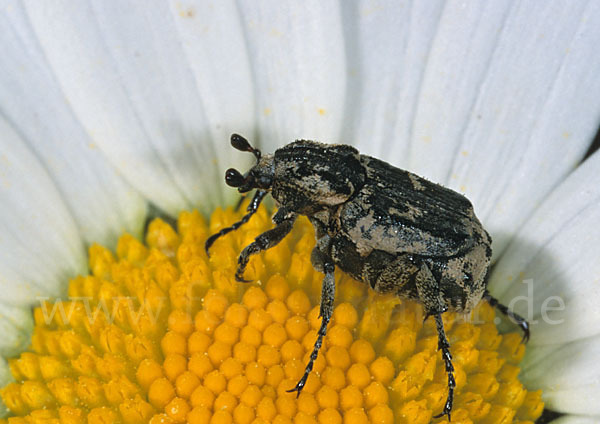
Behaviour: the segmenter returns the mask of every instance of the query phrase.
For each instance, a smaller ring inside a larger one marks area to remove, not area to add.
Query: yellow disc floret
[[[15,381],[0,390],[0,395],[13,416],[0,423],[194,423],[278,423],[414,423],[445,422],[431,418],[442,410],[447,394],[446,372],[437,347],[437,333],[432,319],[422,324],[422,306],[391,296],[377,295],[338,271],[337,300],[323,345],[301,395],[289,392],[303,375],[321,323],[319,303],[322,274],[313,270],[309,259],[315,241],[312,228],[306,219],[299,219],[292,233],[276,247],[252,258],[244,275],[255,284],[238,284],[234,278],[240,250],[271,225],[267,212],[262,207],[248,224],[214,242],[209,259],[203,249],[207,236],[240,219],[241,214],[230,209],[216,211],[208,224],[198,212],[182,212],[175,231],[162,220],[154,220],[148,228],[145,245],[128,234],[120,238],[115,253],[96,244],[89,249],[91,275],[71,280],[68,301],[44,302],[34,312],[35,325],[30,351],[8,361]],[[485,302],[473,313],[481,324],[475,325],[448,312],[443,316],[454,359],[456,386],[452,423],[533,422],[542,414],[541,392],[528,392],[517,379],[524,348],[518,334],[499,335],[493,323],[494,311]]]

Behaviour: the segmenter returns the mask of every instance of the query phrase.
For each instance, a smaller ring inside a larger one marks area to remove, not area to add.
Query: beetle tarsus
[[[443,411],[433,418],[439,418],[445,415],[448,417],[449,422],[451,419],[451,412],[453,404],[454,392],[456,385],[455,379],[453,374],[454,370],[452,362],[452,357],[449,348],[450,346],[445,334],[441,313],[434,314],[438,336],[438,350],[441,350],[448,378],[448,396]]]
[[[454,392],[456,385],[452,360],[452,356],[450,352],[450,345],[445,334],[444,326],[442,318],[442,314],[448,310],[447,306],[440,290],[438,281],[436,280],[429,267],[425,262],[422,262],[419,271],[416,276],[415,281],[416,288],[420,299],[425,309],[425,317],[434,316],[438,337],[438,349],[441,353],[447,375],[448,396],[442,412],[434,418],[439,418],[446,415],[450,422],[450,416],[453,404]]]
[[[288,392],[297,392],[297,396],[299,396],[313,367],[314,363],[318,356],[319,351],[322,345],[322,341],[326,334],[328,324],[333,313],[333,305],[335,297],[335,291],[334,264],[330,260],[323,264],[325,275],[322,285],[321,303],[322,319],[317,338],[314,344],[309,361],[301,378],[293,389],[288,390]]]
[[[499,310],[502,314],[506,316],[512,321],[520,327],[523,332],[522,343],[527,343],[530,337],[530,329],[529,322],[524,318],[518,314],[511,310],[506,306],[500,303],[498,299],[494,297],[486,290],[483,297],[491,306]]]

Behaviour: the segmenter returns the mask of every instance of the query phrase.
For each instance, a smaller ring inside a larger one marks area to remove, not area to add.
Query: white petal
[[[33,319],[30,307],[24,307],[12,306],[0,303],[0,333],[2,336],[0,339],[0,357],[9,357],[14,356],[22,351],[30,345],[30,336],[33,329]]]
[[[0,387],[3,387],[14,380],[11,374],[7,363],[4,358],[0,357]],[[0,397],[0,419],[6,416],[8,412],[6,407]]]
[[[310,0],[301,2],[276,2],[264,1],[240,2],[241,14],[246,34],[257,95],[257,122],[262,145],[268,152],[299,138],[315,139],[327,142],[339,142],[344,107],[345,77],[345,59],[339,3],[331,1]]]
[[[54,78],[24,15],[19,9],[14,8],[11,13],[0,13],[0,49],[3,53],[0,57],[1,80],[0,97],[5,99],[2,104],[2,112],[34,151],[48,171],[70,209],[86,242],[99,242],[113,247],[118,236],[126,230],[139,236],[143,227],[146,205],[140,195],[118,175],[73,115],[69,105]]]
[[[542,389],[544,402],[549,409],[561,412],[576,414],[600,415],[600,403],[598,403],[598,393],[600,393],[600,363],[598,359],[600,355],[600,337],[587,338],[558,347],[552,352],[546,352],[546,356],[540,357],[534,362],[526,360],[527,367],[521,374],[520,378],[527,386]],[[528,357],[531,350],[535,356],[535,347],[526,353]]]
[[[598,407],[598,395],[600,392],[600,384],[593,384],[595,385],[584,386],[562,390],[549,390],[543,393],[543,399],[546,405],[553,410],[562,411],[571,413],[590,414],[595,414],[600,416],[600,407]],[[600,418],[596,418],[596,424]]]
[[[226,9],[216,14],[219,18],[215,23],[209,20],[216,15],[191,17],[165,2],[155,1],[151,3],[97,1],[72,3],[64,1],[50,3],[26,2],[25,10],[42,49],[77,117],[94,141],[131,184],[159,207],[174,215],[180,209],[201,205],[204,211],[210,210],[220,201],[223,184],[213,184],[222,180],[222,169],[212,139],[215,135],[222,136],[231,128],[220,128],[220,122],[229,121],[231,114],[240,114],[230,125],[240,124],[242,131],[247,129],[250,121],[252,93],[248,78],[243,77],[247,70],[241,36],[238,43],[227,41],[192,54],[188,44],[195,36],[175,22],[184,19],[195,19],[197,26],[212,33],[202,41],[209,43],[221,38],[222,31],[235,27],[236,17],[226,18]],[[213,98],[205,108],[201,90],[210,87],[210,95],[216,94],[227,81],[226,75],[215,81],[207,78],[220,64],[242,63],[242,67],[228,70],[242,76],[232,78],[240,98],[241,106],[231,105],[231,94],[221,103]],[[213,58],[215,62],[207,70],[202,67]],[[220,22],[227,22],[225,30],[218,28]],[[226,140],[220,139],[218,148],[222,148]]]
[[[504,26],[512,4],[505,1],[464,3],[450,2],[446,4],[435,28],[435,37],[427,53],[427,64],[420,89],[410,151],[409,162],[412,169],[442,183],[448,183],[448,177],[464,135],[464,131],[472,116],[474,107],[481,88],[481,82],[491,73],[496,71],[491,66],[499,66],[491,60],[501,39],[503,25]]]
[[[530,345],[556,344],[600,334],[600,287],[599,283],[600,269],[598,254],[600,242],[600,186],[597,181],[600,168],[600,154],[596,153],[584,163],[550,195],[516,235],[492,273],[490,285],[492,293],[500,297],[503,302],[533,323]]]
[[[225,169],[232,167],[245,170],[254,159],[251,155],[235,152],[229,144],[230,135],[235,132],[246,136],[251,142],[256,141],[255,102],[250,63],[240,17],[235,1],[231,0],[218,1],[218,7],[211,3],[201,0],[192,0],[185,2],[171,0],[170,6],[182,48],[194,77],[194,81],[201,98],[207,121],[207,128],[215,146],[218,187],[224,187],[225,198],[232,199],[239,196],[236,190],[225,187],[223,183],[223,176]],[[204,181],[201,186],[213,183]],[[207,163],[201,163],[199,167],[205,167]]]
[[[363,153],[387,159],[392,164],[402,167],[408,167],[409,142],[412,136],[414,118],[424,72],[428,59],[428,52],[438,29],[439,20],[444,8],[443,1],[429,1],[401,2],[393,1],[380,1],[346,2],[342,10],[348,63],[347,103],[342,142],[353,142]]]
[[[450,2],[444,10],[428,60],[425,76],[422,83],[412,138],[410,169],[466,193],[475,205],[475,210],[493,236],[495,257],[499,255],[509,241],[512,231],[522,223],[544,197],[580,160],[597,129],[600,106],[600,55],[596,54],[600,38],[600,4],[596,2]]]
[[[570,416],[564,416],[552,421],[551,424],[597,424],[600,419],[600,417],[591,417],[568,415]]]
[[[0,226],[0,287],[3,303],[14,305],[31,305],[38,296],[59,296],[66,286],[68,278],[86,272],[86,254],[75,224],[59,193],[42,166],[15,131],[4,120],[0,118],[0,128],[2,151],[0,155],[1,170],[0,175]]]

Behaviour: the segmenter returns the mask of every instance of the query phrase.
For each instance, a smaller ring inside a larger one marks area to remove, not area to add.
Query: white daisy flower
[[[175,218],[180,211],[197,208],[207,216],[217,207],[234,203],[236,192],[223,184],[223,172],[230,167],[246,170],[249,158],[232,150],[228,142],[230,133],[242,133],[267,153],[298,138],[355,145],[360,150],[464,193],[473,203],[478,216],[493,237],[494,262],[489,291],[532,322],[532,335],[519,377],[529,390],[541,389],[546,408],[560,415],[555,423],[589,423],[599,420],[600,367],[596,359],[600,351],[600,262],[597,252],[600,236],[599,153],[584,159],[600,122],[600,4],[596,2],[482,2],[310,1],[300,2],[167,1],[142,2],[93,0],[75,3],[6,0],[0,7],[0,200],[2,204],[0,226],[0,355],[11,359],[28,347],[33,325],[32,310],[42,298],[64,297],[69,279],[88,273],[87,248],[97,242],[114,249],[123,231],[141,238],[147,217],[157,211]],[[0,387],[12,380],[6,359],[0,363]]]

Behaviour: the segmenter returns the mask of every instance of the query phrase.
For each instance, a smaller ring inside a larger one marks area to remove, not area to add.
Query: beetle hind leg
[[[506,306],[502,304],[486,290],[483,297],[492,307],[498,309],[502,314],[506,316],[519,326],[523,332],[522,343],[527,343],[530,337],[530,329],[529,322],[524,318],[517,314],[511,310]]]
[[[438,336],[438,348],[442,353],[448,380],[448,396],[442,412],[433,418],[439,418],[447,415],[449,423],[451,420],[451,412],[453,404],[454,391],[456,384],[453,373],[454,373],[454,368],[452,362],[452,357],[449,350],[450,346],[445,334],[441,313],[434,314]]]
[[[445,303],[437,281],[426,264],[422,263],[419,271],[416,275],[415,281],[418,294],[420,299],[424,306],[426,315],[425,320],[430,316],[434,316],[438,337],[438,350],[441,352],[444,363],[448,381],[448,395],[442,412],[433,418],[439,418],[446,415],[449,422],[453,404],[454,390],[456,386],[454,375],[454,369],[450,349],[450,345],[446,337],[443,323],[441,315],[448,309]]]
[[[314,362],[317,358],[320,349],[327,330],[327,326],[331,318],[333,311],[333,306],[335,295],[334,263],[328,258],[322,264],[323,271],[325,275],[322,285],[322,290],[320,306],[320,313],[322,320],[314,346],[310,358],[303,375],[294,388],[287,391],[290,392],[297,392],[297,396],[299,396],[306,383],[308,377],[313,368]],[[322,261],[324,255],[319,255]],[[313,251],[313,256],[315,251]]]

